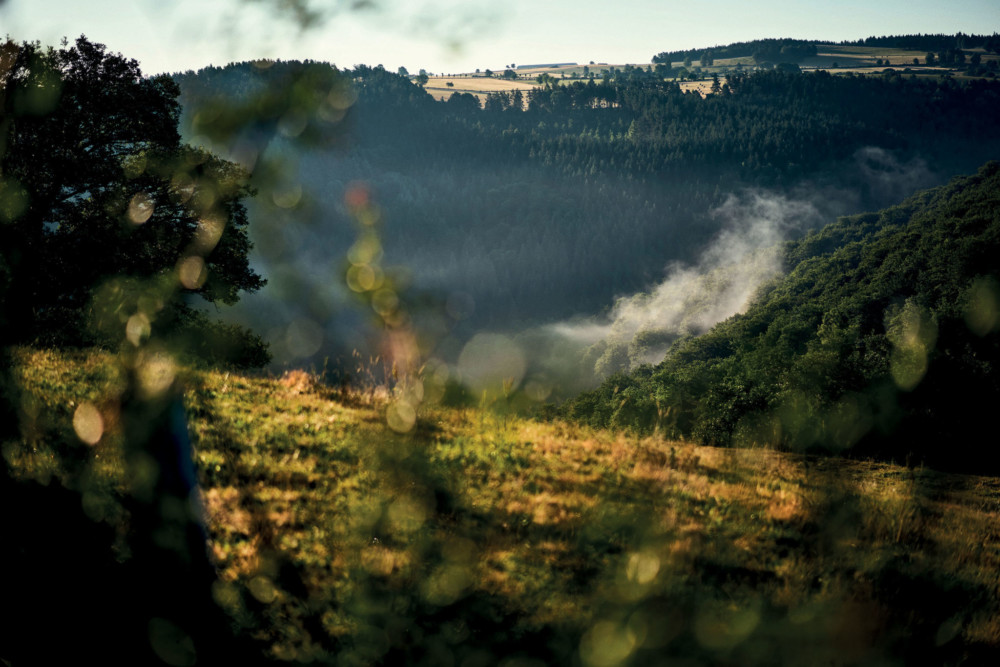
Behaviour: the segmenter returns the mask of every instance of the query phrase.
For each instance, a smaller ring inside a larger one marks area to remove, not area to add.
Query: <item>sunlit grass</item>
[[[423,408],[414,430],[402,436],[385,426],[385,400],[374,393],[327,387],[305,372],[273,378],[185,368],[183,382],[213,553],[222,583],[247,591],[243,598],[219,589],[238,619],[248,616],[242,598],[260,607],[254,631],[277,657],[374,660],[417,641],[440,642],[457,656],[471,644],[495,653],[512,649],[503,637],[536,637],[542,658],[603,666],[647,661],[660,654],[740,662],[850,664],[938,649],[950,661],[1000,649],[1000,480],[858,461],[810,459],[764,450],[729,450],[595,431],[557,421],[540,422],[489,409]],[[114,405],[123,382],[112,355],[26,350],[18,352],[18,377],[24,389],[25,439],[3,448],[8,464],[21,477],[60,477],[60,456],[46,450],[48,435],[72,433],[74,408],[83,400],[97,406],[107,426],[97,445],[79,444],[110,495],[87,498],[97,518],[116,521],[112,495],[125,489]]]

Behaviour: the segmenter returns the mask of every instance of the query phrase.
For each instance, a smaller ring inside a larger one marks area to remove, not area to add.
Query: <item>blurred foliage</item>
[[[1000,391],[995,370],[1000,358],[996,254],[1000,247],[1000,165],[991,161],[976,174],[914,196],[899,205],[879,212],[847,217],[784,247],[789,273],[765,286],[746,313],[734,316],[703,335],[675,341],[662,363],[608,379],[598,390],[580,396],[565,407],[568,415],[595,426],[609,426],[740,447],[773,446],[795,450],[881,457],[948,468],[1000,471],[998,451],[982,437],[995,429],[993,406]]]

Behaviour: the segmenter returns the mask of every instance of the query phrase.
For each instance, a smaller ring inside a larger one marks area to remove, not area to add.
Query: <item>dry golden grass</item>
[[[431,77],[424,86],[425,90],[437,100],[446,99],[456,92],[473,94],[483,103],[487,93],[493,92],[521,90],[523,94],[537,86],[533,79],[512,81],[495,77],[473,76],[465,77]],[[448,87],[447,83],[452,83],[453,87]]]
[[[711,92],[712,81],[686,81],[679,83],[681,90],[688,92],[696,92],[703,97]],[[724,77],[720,77],[720,84],[725,82]]]

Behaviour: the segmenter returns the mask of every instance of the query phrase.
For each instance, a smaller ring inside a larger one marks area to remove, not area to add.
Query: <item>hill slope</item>
[[[600,389],[577,399],[569,409],[572,415],[591,424],[657,430],[710,443],[743,446],[762,444],[804,450],[814,448],[928,461],[938,466],[1000,469],[1000,453],[978,436],[993,430],[993,406],[1000,393],[996,369],[1000,356],[1000,283],[995,258],[1000,248],[1000,165],[991,162],[973,176],[918,194],[899,205],[877,213],[848,217],[785,247],[788,275],[766,287],[746,313],[723,322],[707,334],[676,343],[660,365],[609,379]]]
[[[381,664],[494,664],[509,659],[526,664],[645,665],[679,658],[716,664],[884,664],[898,659],[946,664],[987,663],[1000,652],[1000,535],[1000,486],[996,480],[869,463],[813,459],[763,450],[737,451],[597,432],[561,423],[538,423],[507,416],[500,405],[481,411],[428,411],[408,436],[384,427],[382,403],[375,397],[323,387],[304,374],[272,379],[182,369],[210,540],[220,579],[211,587],[216,600],[268,656],[285,661]],[[108,628],[111,616],[88,613],[95,590],[114,601],[122,570],[139,557],[130,548],[137,526],[121,508],[133,483],[122,464],[117,418],[123,382],[115,357],[19,349],[14,356],[24,414],[24,439],[3,443],[6,472],[18,481],[3,485],[6,516],[2,572],[18,563],[4,602],[19,609],[45,609],[53,598],[87,642],[69,647],[78,656],[119,642]],[[66,647],[23,616],[1,630],[0,658],[19,647],[38,659]],[[82,404],[103,414],[106,431],[92,448],[73,441]],[[187,664],[207,648],[174,633],[166,654],[168,664]],[[101,551],[102,569],[80,578],[74,565]],[[31,521],[10,522],[27,497],[51,501],[32,505]],[[73,532],[52,534],[69,526],[74,515],[82,516]]]

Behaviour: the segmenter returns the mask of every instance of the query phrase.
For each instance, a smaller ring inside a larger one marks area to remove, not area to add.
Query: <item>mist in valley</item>
[[[300,366],[354,379],[387,360],[383,325],[371,304],[349,287],[350,252],[362,231],[343,198],[351,188],[362,187],[374,203],[378,270],[403,302],[423,358],[455,379],[483,385],[482,375],[461,361],[470,344],[487,356],[483,335],[504,350],[495,365],[514,368],[518,386],[538,400],[557,400],[594,385],[607,375],[658,362],[677,338],[699,334],[747,307],[759,287],[782,273],[780,244],[843,216],[892,205],[917,189],[943,183],[960,168],[974,168],[979,155],[961,155],[947,163],[914,149],[861,145],[837,159],[827,158],[807,169],[756,174],[724,161],[665,162],[653,171],[636,170],[627,151],[621,169],[607,151],[643,146],[625,139],[630,116],[619,110],[568,112],[565,119],[540,112],[455,111],[455,105],[434,102],[404,78],[365,68],[365,87],[380,76],[397,95],[409,95],[409,110],[387,104],[385,90],[344,93],[353,106],[331,141],[312,148],[282,130],[239,141],[229,155],[263,165],[279,178],[250,204],[253,267],[268,279],[268,286],[221,314],[262,334],[271,346],[273,370]]]
[[[868,193],[826,182],[804,181],[786,189],[743,188],[725,194],[718,204],[680,219],[657,213],[683,194],[665,190],[630,226],[661,238],[661,263],[651,260],[645,244],[579,244],[579,237],[630,236],[607,212],[627,205],[632,192],[611,192],[613,185],[559,179],[549,198],[532,196],[533,222],[541,218],[552,224],[519,224],[520,189],[527,182],[526,167],[501,173],[477,168],[419,172],[383,171],[350,153],[303,155],[300,166],[309,217],[268,203],[254,203],[252,216],[288,217],[280,231],[255,239],[254,266],[270,280],[267,289],[246,297],[229,315],[265,334],[274,355],[273,368],[304,367],[357,377],[364,365],[383,358],[382,335],[373,315],[343,281],[357,227],[343,204],[343,191],[353,183],[364,183],[380,206],[384,262],[407,289],[426,358],[450,369],[451,377],[483,389],[483,374],[469,367],[469,349],[489,357],[498,346],[498,360],[484,363],[510,367],[487,376],[494,385],[509,375],[536,400],[560,399],[591,387],[611,373],[658,362],[677,338],[703,333],[722,320],[745,310],[760,287],[783,272],[780,244],[842,216],[894,203],[914,190],[942,181],[918,158],[903,163],[889,151],[866,146],[842,169],[845,180],[871,183]],[[608,209],[574,207],[567,193],[577,187],[605,193]],[[572,216],[578,221],[568,229],[558,224]],[[622,285],[640,286],[626,292]]]

